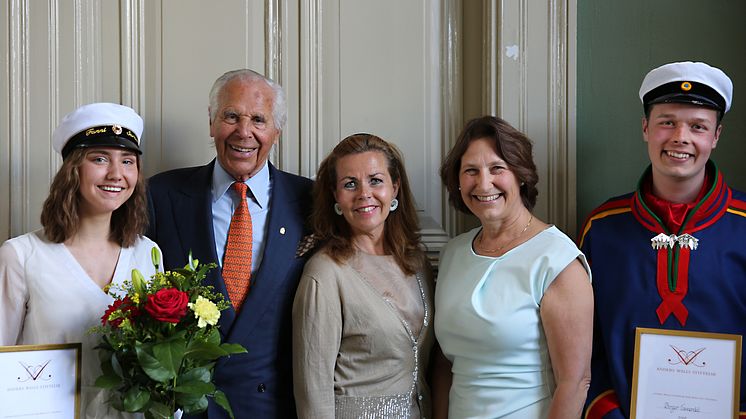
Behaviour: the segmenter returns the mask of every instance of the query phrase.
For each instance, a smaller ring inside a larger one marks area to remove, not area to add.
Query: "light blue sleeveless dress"
[[[545,336],[540,319],[540,303],[545,291],[561,271],[577,258],[581,261],[590,277],[590,270],[584,256],[570,239],[555,227],[551,226],[500,257],[487,257],[478,255],[473,251],[472,242],[481,229],[477,228],[452,239],[443,251],[435,294],[435,326],[436,336],[445,356],[452,362],[453,379],[449,397],[449,418],[502,418],[529,419],[546,417],[555,385]]]

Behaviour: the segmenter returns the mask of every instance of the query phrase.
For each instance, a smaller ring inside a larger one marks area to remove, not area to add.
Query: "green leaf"
[[[112,392],[112,395],[105,401],[110,404],[109,405],[115,409],[121,411],[125,411],[122,400],[123,394],[116,392]]]
[[[150,399],[150,394],[146,391],[143,390],[138,387],[132,387],[124,394],[123,404],[125,411],[130,412],[136,412],[142,410],[146,406]]]
[[[231,419],[235,419],[229,402],[225,394],[221,390],[216,390],[213,397],[214,401],[226,411]]]
[[[219,345],[209,342],[193,342],[189,347],[189,348],[184,355],[190,359],[205,360],[213,360],[229,354],[226,350],[222,349]]]
[[[106,374],[106,373],[96,378],[94,385],[97,387],[107,389],[112,389],[118,387],[122,382],[122,378],[114,374]]]
[[[220,348],[227,352],[229,354],[247,353],[247,350],[242,345],[233,343],[225,343],[220,345]]]
[[[207,409],[208,405],[208,401],[206,395],[197,396],[184,393],[176,393],[177,397],[176,399],[178,405],[182,406],[184,413],[188,414],[192,414],[201,412]]]
[[[218,330],[216,329],[218,328],[212,328],[212,329],[206,338],[206,341],[215,345],[220,345],[221,341],[220,335]]]
[[[94,385],[101,388],[109,389],[117,387],[122,383],[122,377],[116,373],[111,363],[117,358],[109,356],[110,357],[102,356],[101,363],[102,375],[97,378]]]
[[[173,389],[174,392],[190,394],[195,395],[202,395],[209,394],[215,391],[215,386],[211,383],[207,383],[199,381],[195,381],[186,383],[175,386]]]
[[[164,367],[156,357],[146,349],[146,347],[138,342],[135,346],[138,360],[144,372],[152,379],[162,383],[166,383],[173,379],[176,375],[174,371]]]
[[[157,402],[153,402],[148,410],[148,411],[152,417],[160,419],[167,419],[172,418],[174,413],[172,408],[162,403]]]
[[[175,377],[180,367],[184,355],[186,343],[183,339],[176,339],[153,345],[153,354],[163,368],[167,370],[171,378]]]
[[[113,370],[116,374],[120,376],[124,376],[123,371],[123,369],[117,355],[115,353],[111,358],[111,365]]]
[[[177,379],[177,385],[180,385],[188,383],[197,382],[209,383],[211,381],[212,375],[209,369],[205,368],[194,368],[180,375]]]

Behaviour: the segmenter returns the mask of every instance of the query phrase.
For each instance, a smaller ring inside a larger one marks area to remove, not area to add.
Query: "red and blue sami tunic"
[[[641,185],[651,181],[651,168],[646,169],[636,192],[611,199],[593,211],[587,219],[581,232],[580,246],[591,266],[595,298],[594,341],[592,364],[592,378],[585,414],[586,419],[629,418],[636,327],[642,327],[746,335],[746,194],[729,188],[714,163],[708,162],[707,169],[712,185],[689,212],[678,231],[670,231],[645,202]],[[746,386],[741,385],[740,418],[746,418]],[[745,367],[741,376],[741,383],[746,383]]]

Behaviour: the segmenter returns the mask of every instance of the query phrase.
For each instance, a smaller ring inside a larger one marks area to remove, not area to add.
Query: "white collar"
[[[269,171],[269,166],[266,161],[264,166],[253,176],[244,182],[248,187],[255,201],[260,207],[267,208],[269,197],[269,184],[270,180]],[[220,162],[216,159],[213,172],[212,181],[213,203],[218,201],[226,192],[236,180],[221,166]]]

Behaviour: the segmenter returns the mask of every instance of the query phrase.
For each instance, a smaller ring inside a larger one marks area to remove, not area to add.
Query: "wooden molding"
[[[145,104],[145,56],[145,7],[144,0],[122,0],[121,5],[121,97],[122,104],[132,107],[137,110],[143,109]]]
[[[299,171],[303,176],[312,177],[324,156],[321,140],[324,138],[325,118],[332,117],[324,107],[327,91],[327,86],[324,82],[325,66],[331,63],[324,63],[325,54],[332,56],[331,60],[338,59],[338,50],[332,45],[327,45],[323,36],[325,10],[321,10],[326,6],[323,0],[308,0],[300,2],[300,43],[299,48],[300,58],[298,72],[300,81],[299,134],[301,141],[299,145],[300,162]],[[338,9],[339,4],[332,4],[329,9]]]
[[[528,1],[485,0],[483,27],[486,43],[483,50],[484,86],[483,109],[485,113],[496,114],[509,121],[522,131],[541,133],[535,139],[535,153],[546,157],[547,178],[542,180],[540,186],[546,195],[540,194],[540,201],[545,201],[547,221],[572,235],[575,230],[575,192],[575,92],[575,22],[576,0],[552,0],[543,6]],[[549,23],[545,37],[529,29],[531,23],[544,20],[546,15]],[[530,65],[528,61],[529,54],[535,61]],[[548,87],[543,90],[536,87],[544,84]]]
[[[11,134],[9,139],[10,145],[10,179],[16,180],[10,182],[10,235],[15,236],[25,233],[29,224],[30,189],[29,180],[29,168],[28,164],[30,143],[29,138],[30,109],[29,98],[29,32],[31,28],[29,22],[29,0],[10,0],[9,25],[10,74],[9,87],[9,130]]]
[[[443,29],[442,47],[441,68],[443,102],[442,107],[441,154],[444,158],[455,141],[463,125],[462,63],[461,29],[462,21],[462,0],[444,0],[442,21]],[[441,204],[443,216],[442,223],[443,229],[451,236],[455,235],[462,229],[463,219],[453,207],[449,205],[445,188],[441,186],[442,194]]]
[[[284,64],[286,60],[283,54],[286,54],[287,49],[282,47],[287,38],[282,35],[288,30],[285,19],[287,6],[285,0],[265,0],[265,70],[265,76],[279,83],[285,90],[286,95],[290,96],[286,86],[287,78],[286,70]],[[286,134],[287,128],[283,132],[283,139],[279,142],[282,145],[273,147],[269,158],[275,165],[281,169],[286,170],[286,166],[282,160],[283,154],[281,148],[285,143]],[[288,108],[288,116],[291,116],[290,111]]]

